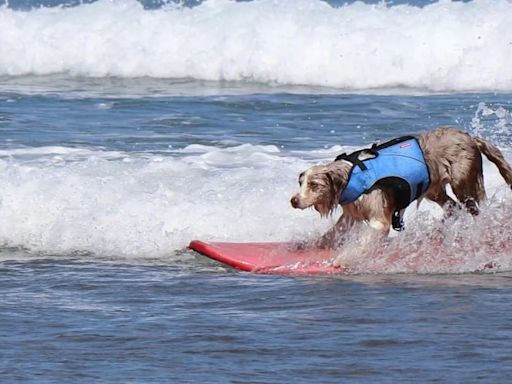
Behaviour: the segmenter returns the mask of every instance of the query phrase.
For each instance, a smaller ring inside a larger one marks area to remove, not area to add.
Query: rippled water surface
[[[224,382],[341,382],[390,382],[419,380],[425,382],[506,382],[510,374],[510,305],[512,286],[510,274],[445,276],[429,275],[360,276],[348,278],[294,278],[254,275],[224,270],[195,256],[187,261],[149,266],[46,259],[2,263],[0,327],[3,343],[1,364],[2,376],[10,381],[47,382]]]

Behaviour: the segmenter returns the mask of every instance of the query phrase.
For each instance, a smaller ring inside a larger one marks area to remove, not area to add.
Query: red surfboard
[[[284,242],[252,243],[207,242],[195,240],[190,243],[189,248],[224,264],[240,270],[254,273],[277,274],[315,275],[322,274],[339,274],[348,271],[344,268],[339,268],[332,266],[332,260],[335,254],[333,250],[312,248],[299,249],[296,244]]]

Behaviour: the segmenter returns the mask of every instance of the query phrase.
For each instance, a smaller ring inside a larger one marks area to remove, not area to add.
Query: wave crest
[[[66,73],[78,76],[101,77],[109,76],[128,77],[189,78],[218,81],[249,81],[266,83],[319,86],[349,89],[365,89],[406,87],[439,91],[512,90],[512,43],[508,37],[512,35],[512,26],[508,16],[512,11],[512,3],[505,0],[475,0],[468,3],[443,1],[420,8],[407,5],[394,6],[370,5],[359,2],[336,8],[320,0],[234,2],[226,0],[209,0],[193,8],[173,7],[148,10],[135,0],[100,1],[69,8],[46,8],[22,12],[0,7],[0,75],[16,75]]]

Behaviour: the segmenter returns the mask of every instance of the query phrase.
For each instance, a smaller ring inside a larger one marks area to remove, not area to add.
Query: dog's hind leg
[[[478,215],[479,211],[478,204],[479,203],[486,198],[483,176],[482,156],[476,150],[471,156],[467,156],[462,159],[459,159],[458,163],[453,165],[452,172],[452,177],[450,184],[453,192],[457,198],[465,207],[468,212],[473,215]]]
[[[425,197],[430,200],[435,202],[443,209],[445,218],[453,215],[454,211],[461,208],[460,204],[449,196],[444,188],[440,188],[433,191],[428,191]]]
[[[481,174],[474,175],[463,182],[452,185],[452,189],[457,198],[465,207],[468,212],[473,215],[478,215],[479,213],[478,203],[485,199],[485,190],[483,184],[483,178]]]

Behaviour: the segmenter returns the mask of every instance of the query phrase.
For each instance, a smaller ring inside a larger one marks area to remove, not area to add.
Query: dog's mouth
[[[290,201],[293,208],[303,210],[309,208],[313,206],[313,204],[303,200],[299,195],[294,195]]]
[[[327,216],[329,212],[329,210],[325,204],[319,203],[315,203],[313,206],[316,211],[323,217],[323,216]]]
[[[322,216],[327,216],[329,212],[329,209],[326,204],[325,204],[321,202],[310,203],[306,203],[297,195],[295,195],[290,201],[293,208],[298,209],[304,210],[308,208],[313,208]]]

